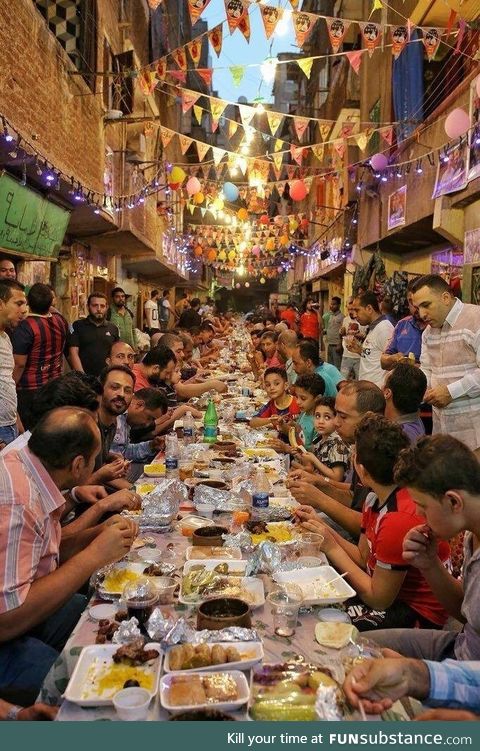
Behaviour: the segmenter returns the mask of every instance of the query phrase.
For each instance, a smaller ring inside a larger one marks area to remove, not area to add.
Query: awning
[[[339,262],[332,264],[321,269],[318,274],[311,278],[302,282],[303,284],[313,282],[319,279],[328,279],[333,276],[338,276],[345,272],[346,268],[346,261],[339,261]]]
[[[478,0],[448,0],[448,3],[443,0],[419,0],[414,9],[410,12],[409,17],[413,25],[447,27],[450,14],[452,10],[457,12],[459,17],[468,22],[476,19],[479,14],[479,9]]]
[[[362,247],[362,249],[374,251],[378,247],[381,251],[399,255],[415,252],[420,252],[429,249],[439,249],[449,244],[445,237],[434,230],[432,226],[433,220],[432,214],[418,221],[400,228],[376,241],[368,245]]]
[[[162,287],[183,286],[188,285],[188,279],[173,268],[162,262],[156,255],[145,254],[134,257],[131,256],[122,258],[122,263],[125,268],[131,270],[134,274],[157,283]]]

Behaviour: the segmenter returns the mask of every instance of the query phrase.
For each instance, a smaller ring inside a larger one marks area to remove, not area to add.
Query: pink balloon
[[[297,201],[302,201],[306,197],[307,193],[307,188],[302,180],[296,180],[290,184],[290,196],[292,200]]]
[[[385,154],[381,153],[377,153],[372,156],[370,160],[370,163],[373,169],[377,171],[381,171],[385,169],[388,165],[388,160]]]
[[[191,196],[201,191],[201,186],[200,182],[197,177],[191,176],[187,182],[186,187],[187,193]]]
[[[461,108],[456,108],[450,112],[445,121],[445,132],[450,139],[455,139],[465,134],[470,127],[470,118],[467,112]]]
[[[258,257],[260,254],[261,250],[259,246],[258,245],[254,245],[252,249],[252,254]]]
[[[280,266],[278,266],[277,269],[277,271],[279,274],[283,272],[283,268]]]

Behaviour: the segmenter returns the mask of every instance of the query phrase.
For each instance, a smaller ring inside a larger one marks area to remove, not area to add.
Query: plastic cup
[[[340,610],[336,608],[322,608],[318,613],[318,620],[322,622],[334,622],[351,623],[351,620],[348,614],[344,611]]]
[[[273,618],[274,632],[277,636],[290,637],[295,635],[298,617],[298,611],[303,600],[302,589],[296,585],[290,584],[274,590],[267,595],[267,600],[271,606],[271,610]]]
[[[215,505],[213,504],[202,503],[197,505],[196,509],[203,517],[208,518],[212,520],[215,509]]]
[[[137,721],[146,720],[148,715],[148,710],[151,699],[151,695],[147,690],[140,687],[131,687],[118,691],[113,698],[113,705],[120,720],[127,721]]]
[[[153,580],[158,593],[158,605],[163,605],[172,604],[174,601],[174,594],[179,582],[173,577],[163,576],[161,577],[155,577]]]
[[[304,532],[299,542],[299,555],[305,557],[318,557],[322,551],[322,545],[324,541],[324,537],[320,534],[314,533]]]

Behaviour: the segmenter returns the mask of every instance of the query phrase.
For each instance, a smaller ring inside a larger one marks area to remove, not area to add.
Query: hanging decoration
[[[271,37],[274,32],[278,22],[282,19],[283,15],[283,10],[279,8],[261,5],[260,10],[267,40]]]
[[[248,12],[249,4],[243,0],[225,0],[225,5],[226,17],[230,33],[232,34],[239,27],[241,20],[248,16]]]
[[[223,34],[223,28],[222,24],[219,24],[210,31],[208,33],[208,38],[211,45],[217,56],[220,56],[222,48]]]
[[[181,134],[180,133],[179,138],[180,147],[182,155],[185,155],[188,150],[194,141],[193,139],[188,136]]]
[[[391,28],[392,48],[392,53],[395,59],[399,59],[398,58],[410,40],[410,31],[409,27],[401,25]]]
[[[144,70],[138,77],[139,86],[142,93],[146,96],[151,95],[155,89],[157,84],[157,80],[153,72],[148,70]]]
[[[298,65],[304,74],[306,75],[307,79],[310,79],[312,69],[315,58],[313,57],[305,57],[307,58],[298,59],[297,62]]]
[[[380,25],[372,22],[360,22],[360,27],[365,46],[368,51],[370,57],[372,56],[375,50],[379,45],[381,41],[382,33]]]
[[[213,97],[210,97],[210,105],[212,120],[212,131],[215,132],[218,127],[218,123],[227,105],[226,101],[224,100]]]
[[[192,25],[194,25],[202,14],[210,4],[211,0],[188,0],[188,7],[190,15]]]
[[[150,9],[153,11],[155,11],[159,6],[163,0],[148,0],[148,4]]]
[[[193,108],[194,114],[198,124],[202,126],[203,108],[197,105],[194,105]]]
[[[202,47],[202,46],[198,39],[194,39],[186,45],[195,68],[198,66],[200,60]]]
[[[429,62],[434,58],[438,49],[440,45],[441,39],[441,29],[432,27],[428,28],[422,28],[422,39],[426,52],[427,58]]]
[[[199,141],[196,142],[196,143],[198,155],[200,160],[200,162],[202,162],[210,148],[210,145]]]
[[[466,111],[461,108],[456,108],[450,112],[445,121],[444,127],[447,135],[451,140],[461,137],[469,130],[471,122],[470,117]]]
[[[171,54],[175,62],[178,66],[181,71],[186,72],[187,68],[187,60],[186,55],[184,49],[180,47],[172,52]]]
[[[304,134],[310,123],[310,118],[300,117],[295,116],[294,119],[294,126],[295,130],[298,140],[302,141],[301,140]]]
[[[317,17],[309,13],[292,13],[293,23],[297,46],[302,48],[313,30],[317,20]]]
[[[210,67],[205,69],[197,69],[196,72],[202,79],[208,87],[210,87],[212,83],[213,71]]]
[[[186,89],[182,89],[181,94],[182,110],[183,114],[187,113],[191,108],[198,100],[202,94]]]
[[[339,18],[325,18],[330,41],[332,48],[334,54],[338,53],[350,26],[350,22]]]
[[[245,73],[245,65],[237,65],[235,66],[230,66],[229,70],[231,74],[234,86],[239,87],[244,77]]]
[[[163,147],[166,149],[176,132],[163,126],[161,126],[160,131],[161,138]]]
[[[362,54],[365,50],[355,50],[353,51],[348,51],[346,54],[348,60],[352,68],[358,76],[360,68],[362,58]]]
[[[267,119],[270,129],[272,136],[276,136],[275,135],[284,119],[282,113],[273,112],[267,109],[266,116],[267,114]]]

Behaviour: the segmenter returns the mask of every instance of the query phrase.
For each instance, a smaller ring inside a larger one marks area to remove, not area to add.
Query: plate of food
[[[124,687],[139,686],[147,690],[152,698],[158,691],[162,660],[160,644],[154,643],[144,644],[144,639],[139,639],[127,645],[92,645],[83,648],[78,659],[64,695],[67,700],[84,707],[111,705],[113,696]]]
[[[253,448],[243,448],[242,453],[246,456],[251,459],[278,459],[278,454],[274,449],[266,447],[255,447]]]
[[[279,544],[287,544],[295,542],[298,538],[295,526],[290,522],[276,522],[254,521],[250,521],[245,524],[245,528],[251,535],[253,544],[258,544],[265,541],[270,541]]]
[[[156,484],[152,482],[148,483],[144,482],[138,482],[135,486],[136,493],[143,498],[148,495],[155,490]]]
[[[253,609],[259,607],[265,603],[265,595],[263,582],[260,578],[243,576],[241,571],[223,573],[213,568],[208,569],[204,566],[199,566],[190,569],[182,578],[179,599],[180,603],[188,605],[198,605],[206,600],[218,597],[237,598],[243,600]],[[242,561],[225,561],[220,564],[226,566],[231,566],[235,563],[240,564],[247,563]],[[194,564],[194,561],[189,561],[184,565]]]
[[[182,536],[191,537],[195,530],[206,526],[214,526],[215,522],[211,519],[192,514],[184,517],[175,525],[177,530],[179,531]]]
[[[329,565],[308,568],[276,573],[274,577],[279,584],[288,583],[298,584],[301,589],[304,598],[303,605],[322,605],[343,603],[356,594],[354,589]]]
[[[134,582],[143,577],[144,564],[125,561],[121,561],[109,567],[104,571],[100,571],[97,575],[97,589],[99,596],[105,599],[115,599],[121,596],[126,585]]]
[[[241,548],[211,546],[188,546],[185,552],[186,561],[195,560],[209,560],[213,559],[218,560],[241,560],[242,557]]]
[[[220,574],[218,575],[237,576],[244,577],[247,564],[247,560],[237,559],[228,560],[214,559],[210,559],[203,561],[191,560],[187,560],[183,568],[183,576],[188,575],[191,571],[206,572],[212,572]]]
[[[228,669],[245,670],[250,668],[262,660],[264,654],[262,642],[216,642],[195,645],[189,644],[172,646],[166,653],[164,660],[164,671],[188,673],[201,671],[211,671]]]
[[[165,463],[159,462],[155,462],[144,466],[144,474],[148,477],[165,477]]]
[[[173,672],[163,676],[160,683],[160,698],[161,704],[167,711],[175,713],[192,709],[211,708],[227,710],[233,710],[239,708],[249,700],[249,687],[244,672],[234,670],[226,672],[196,672],[185,674]]]

